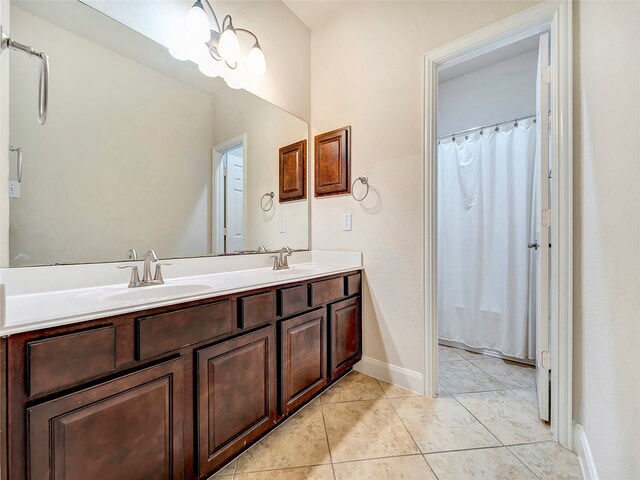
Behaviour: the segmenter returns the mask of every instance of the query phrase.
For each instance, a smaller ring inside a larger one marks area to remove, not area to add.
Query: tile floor
[[[214,480],[379,480],[542,479],[582,479],[577,456],[552,442],[549,428],[538,419],[534,369],[478,354],[440,346],[440,398],[432,399],[353,371],[214,476]]]

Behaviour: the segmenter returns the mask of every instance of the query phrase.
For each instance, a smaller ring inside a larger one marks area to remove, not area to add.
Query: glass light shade
[[[234,63],[237,62],[239,54],[239,41],[236,32],[230,24],[223,32],[219,40],[217,48],[218,52],[223,59],[230,63]]]
[[[189,46],[189,60],[190,60],[197,64],[205,63],[211,58],[208,49],[207,45],[203,43],[196,43],[192,42]]]
[[[198,0],[191,8],[188,13],[186,23],[187,33],[193,41],[204,43],[209,41],[211,37],[210,27],[208,18],[201,2]]]
[[[205,76],[213,78],[219,76],[221,73],[220,65],[219,67],[218,62],[213,59],[211,58],[204,62],[199,63],[198,67],[200,72]]]
[[[247,61],[247,68],[252,75],[263,76],[266,72],[266,63],[264,54],[262,50],[258,44],[255,44],[251,49],[248,54]]]

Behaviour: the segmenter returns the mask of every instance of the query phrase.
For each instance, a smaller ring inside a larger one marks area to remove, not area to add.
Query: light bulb
[[[229,63],[236,63],[239,55],[239,41],[233,26],[230,24],[223,32],[219,40],[217,50],[221,57]]]
[[[251,49],[248,54],[247,61],[247,65],[248,71],[252,74],[257,76],[261,76],[265,74],[266,70],[266,63],[264,54],[260,46],[256,43]]]
[[[201,0],[197,0],[190,9],[188,13],[186,22],[187,32],[191,39],[197,42],[204,43],[210,41],[211,35],[209,21],[203,6]]]

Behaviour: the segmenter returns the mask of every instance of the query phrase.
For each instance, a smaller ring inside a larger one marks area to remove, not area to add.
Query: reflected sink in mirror
[[[110,292],[100,297],[100,300],[117,302],[120,301],[149,301],[163,299],[173,297],[177,298],[202,293],[211,290],[211,287],[207,285],[166,285],[149,286],[136,288],[125,288]]]

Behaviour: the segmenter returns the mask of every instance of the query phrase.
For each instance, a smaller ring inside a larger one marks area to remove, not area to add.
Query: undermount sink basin
[[[145,301],[175,297],[186,296],[205,292],[212,287],[205,285],[195,285],[187,284],[185,285],[163,285],[140,287],[123,290],[119,290],[116,292],[111,292],[102,296],[100,300],[107,301]]]
[[[289,269],[279,270],[273,272],[280,275],[290,276],[295,275],[311,275],[319,273],[323,270],[321,267],[311,266],[300,266],[294,265],[289,267]]]

